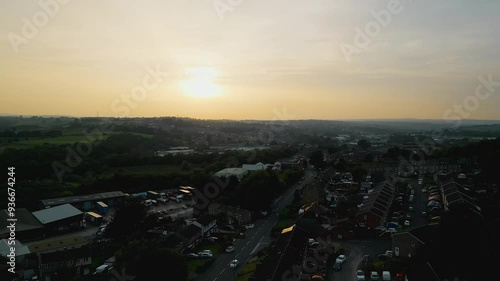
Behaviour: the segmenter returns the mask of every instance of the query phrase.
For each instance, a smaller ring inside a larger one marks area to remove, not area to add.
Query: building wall
[[[395,254],[396,255],[402,258],[410,258],[415,257],[416,253],[419,248],[420,247],[424,245],[417,239],[413,236],[407,233],[402,233],[404,234],[400,234],[393,236],[393,250]]]

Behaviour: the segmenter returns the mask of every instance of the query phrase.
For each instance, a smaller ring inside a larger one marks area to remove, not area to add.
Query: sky
[[[82,1],[70,0],[0,1],[0,114],[94,116],[136,117],[141,116],[177,116],[207,119],[374,119],[389,118],[455,119],[500,119],[500,5],[500,1],[492,0],[419,1],[403,0],[160,0],[139,1],[133,0]]]

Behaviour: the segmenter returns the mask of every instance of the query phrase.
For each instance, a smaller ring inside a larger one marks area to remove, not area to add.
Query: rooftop
[[[29,230],[42,228],[43,226],[31,212],[24,208],[17,208],[15,214],[15,218],[17,219],[16,224],[16,231],[20,232]],[[7,224],[8,224],[7,219],[9,219],[8,211],[5,209],[0,212],[0,234],[8,233]]]
[[[79,247],[87,243],[85,239],[83,237],[79,236],[73,236],[75,237],[70,237],[68,238],[50,241],[46,241],[35,244],[33,244],[29,246],[29,250],[32,252],[37,252],[35,253],[42,252],[55,251],[55,250],[63,248],[70,248]]]
[[[100,201],[105,199],[123,197],[126,195],[123,192],[119,191],[111,191],[113,192],[108,192],[93,194],[77,196],[66,197],[40,200],[44,206],[63,205],[61,204],[72,203],[90,201]]]
[[[65,219],[83,214],[81,211],[69,204],[66,204],[54,207],[34,212],[33,211],[33,216],[35,216],[42,224],[46,224]]]

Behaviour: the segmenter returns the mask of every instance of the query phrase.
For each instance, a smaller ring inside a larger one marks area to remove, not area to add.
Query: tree
[[[270,207],[272,201],[284,191],[284,184],[280,181],[278,176],[276,173],[267,171],[257,171],[253,172],[241,182],[238,188],[233,202],[237,202],[242,208],[254,211],[264,210]]]
[[[148,225],[144,223],[148,216],[147,212],[148,208],[138,199],[134,198],[128,198],[123,201],[116,206],[114,215],[112,219],[106,229],[106,236],[116,239],[122,239],[134,233],[138,230],[148,228]]]
[[[326,163],[324,160],[324,158],[323,151],[319,150],[315,150],[311,155],[309,160],[310,164],[314,165],[314,167],[318,169],[322,169],[325,168],[326,164]]]
[[[357,145],[365,149],[369,149],[367,148],[371,147],[371,143],[368,140],[364,139],[362,139],[358,141]]]
[[[118,266],[125,269],[128,276],[135,276],[134,281],[148,281],[152,280],[179,281],[186,281],[188,276],[188,271],[187,266],[183,258],[175,252],[169,249],[163,248],[155,241],[137,240],[133,240],[119,250],[116,254]]]

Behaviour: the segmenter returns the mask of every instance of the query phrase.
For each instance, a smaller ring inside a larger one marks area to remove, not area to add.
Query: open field
[[[34,138],[29,138],[9,143],[7,138],[0,138],[0,152],[7,148],[18,149],[27,149],[46,144],[57,145],[62,145],[73,144],[79,142],[89,142],[88,138],[80,131],[64,131],[63,136],[56,137]],[[118,132],[112,132],[104,135],[105,139],[114,134],[121,134],[125,132],[116,131]],[[139,135],[148,138],[153,138],[153,135],[137,133],[131,133],[129,134]]]

